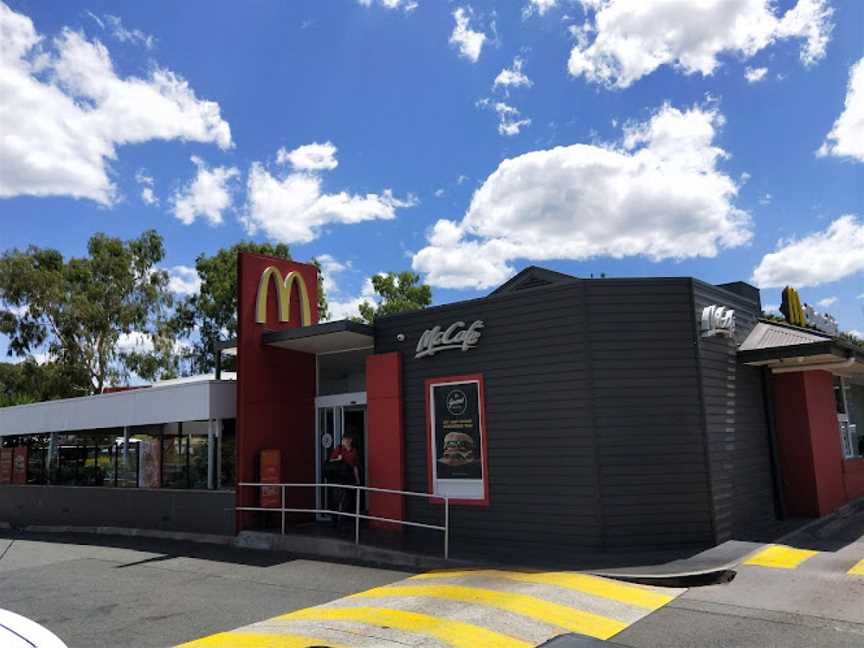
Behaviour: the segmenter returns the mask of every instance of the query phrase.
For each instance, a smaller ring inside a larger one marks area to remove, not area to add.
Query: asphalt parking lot
[[[491,569],[444,571],[419,574],[294,558],[283,553],[139,538],[0,532],[0,606],[37,621],[60,636],[71,647],[164,647],[188,642],[199,648],[250,648],[322,645],[370,648],[381,646],[529,647],[567,630],[632,648],[859,648],[864,645],[864,505],[820,521],[777,544],[755,545],[736,567],[733,581],[685,589],[647,588],[572,572],[529,572]]]
[[[297,559],[279,553],[147,539],[93,537],[50,534],[39,536],[0,532],[0,606],[39,622],[57,634],[71,648],[144,648],[169,646],[301,608],[318,605],[349,594],[402,580],[408,573]]]

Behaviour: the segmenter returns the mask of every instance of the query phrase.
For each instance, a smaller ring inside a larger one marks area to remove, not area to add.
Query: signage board
[[[711,305],[703,308],[701,319],[701,331],[702,337],[710,337],[714,336],[733,337],[735,330],[735,311],[720,305]]]
[[[13,448],[0,448],[0,484],[8,484],[12,483],[13,465]]]
[[[836,319],[829,314],[819,314],[811,305],[800,302],[800,297],[796,289],[788,286],[782,291],[782,299],[780,310],[787,322],[797,326],[816,329],[835,336],[839,334],[839,329]]]
[[[484,324],[483,320],[475,320],[470,326],[461,320],[453,323],[445,329],[439,326],[428,329],[421,335],[416,348],[415,359],[432,356],[441,351],[458,349],[464,352],[474,348],[479,341]]]
[[[160,440],[157,438],[143,441],[139,444],[140,462],[140,487],[145,488],[156,489],[161,487],[161,455]]]
[[[485,427],[482,377],[466,377],[447,379],[434,379],[427,382],[427,402],[429,438],[429,461],[432,493],[447,496],[459,503],[488,503],[488,467]]]
[[[18,446],[14,448],[13,453],[12,484],[27,484],[27,470],[28,450],[28,446]]]
[[[279,322],[290,322],[292,292],[296,284],[300,300],[300,314],[301,326],[308,326],[312,324],[311,305],[308,288],[302,275],[296,271],[289,271],[284,278],[279,269],[274,266],[269,266],[262,272],[259,282],[256,297],[256,323],[265,324],[267,320],[267,307],[270,284],[275,282]]]
[[[278,484],[281,480],[281,452],[277,449],[264,449],[260,451],[260,483],[271,483]],[[260,489],[260,507],[265,508],[281,508],[281,488],[274,486],[262,486]]]

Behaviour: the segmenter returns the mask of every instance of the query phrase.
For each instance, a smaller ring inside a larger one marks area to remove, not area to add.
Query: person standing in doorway
[[[331,471],[334,475],[336,483],[358,485],[360,484],[359,462],[359,452],[355,445],[355,437],[351,432],[343,435],[341,443],[331,451],[329,463],[335,467]],[[356,493],[355,489],[339,488],[336,492],[336,510],[346,512],[353,512]],[[334,526],[338,526],[342,516],[336,514],[334,521]]]

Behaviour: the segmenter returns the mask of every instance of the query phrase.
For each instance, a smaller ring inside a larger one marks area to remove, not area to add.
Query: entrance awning
[[[775,373],[782,373],[815,370],[824,370],[841,375],[864,374],[864,350],[850,342],[815,331],[773,322],[760,321],[738,349],[738,360],[747,365],[768,367]]]
[[[374,331],[373,327],[350,320],[342,320],[280,331],[267,331],[262,334],[262,340],[265,345],[270,346],[317,354],[341,352],[363,349],[368,349],[374,347]]]

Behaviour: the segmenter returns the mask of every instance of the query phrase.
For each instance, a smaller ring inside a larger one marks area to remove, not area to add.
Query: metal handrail
[[[434,494],[364,486],[348,484],[326,483],[271,483],[239,482],[237,488],[248,487],[279,487],[281,491],[281,507],[266,507],[238,506],[234,508],[239,511],[262,512],[280,512],[281,524],[281,533],[285,535],[285,513],[307,513],[341,515],[355,518],[355,544],[360,544],[360,519],[377,521],[442,531],[444,535],[444,555],[445,559],[449,558],[449,497]],[[371,492],[438,499],[444,502],[444,526],[360,514],[359,491]],[[354,513],[329,509],[309,508],[286,508],[286,488],[321,488],[332,488],[355,489],[355,509]]]

